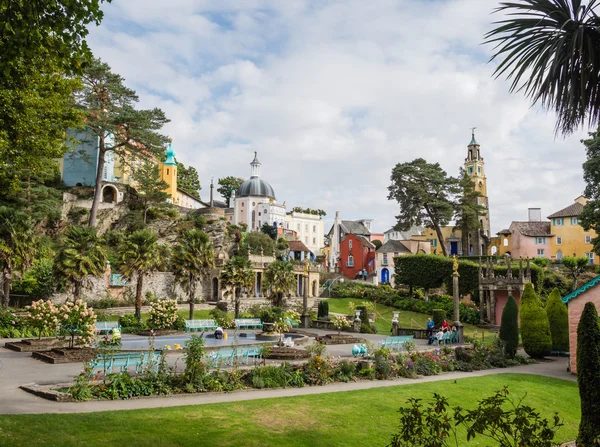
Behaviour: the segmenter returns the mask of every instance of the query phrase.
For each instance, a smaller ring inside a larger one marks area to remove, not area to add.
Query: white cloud
[[[344,218],[374,218],[374,229],[382,231],[393,224],[397,206],[386,199],[391,168],[397,163],[420,157],[439,163],[454,176],[465,159],[470,127],[475,126],[486,163],[493,232],[509,226],[511,220],[525,219],[527,206],[540,206],[544,216],[568,205],[583,190],[581,133],[564,140],[554,140],[554,117],[533,107],[519,95],[508,95],[508,82],[493,79],[494,64],[487,64],[491,49],[481,45],[483,33],[489,30],[497,0],[397,1],[392,0],[312,1],[259,1],[128,0],[104,6],[105,18],[100,28],[92,30],[89,41],[93,51],[126,78],[127,84],[139,92],[142,107],[162,107],[172,121],[165,130],[173,139],[179,160],[196,166],[206,189],[211,176],[248,176],[253,150],[259,151],[263,177],[273,185],[279,200],[291,205],[325,209],[331,218],[338,209]]]

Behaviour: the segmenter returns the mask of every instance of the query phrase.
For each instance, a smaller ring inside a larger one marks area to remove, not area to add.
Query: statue
[[[308,259],[305,259],[303,263],[304,263],[304,275],[307,276],[309,275],[309,267],[310,263]]]
[[[458,270],[459,267],[458,262],[455,254],[453,257],[453,275],[459,275]]]

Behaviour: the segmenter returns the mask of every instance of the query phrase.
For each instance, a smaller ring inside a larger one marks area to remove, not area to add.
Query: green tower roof
[[[175,155],[174,151],[172,147],[172,142],[170,141],[167,148],[166,155],[167,157],[165,163],[164,161],[164,165],[169,166],[177,166],[176,162],[175,161]]]

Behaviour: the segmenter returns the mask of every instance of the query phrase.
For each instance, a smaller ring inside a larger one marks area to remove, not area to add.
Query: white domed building
[[[251,163],[251,177],[242,183],[235,194],[233,223],[238,224],[244,223],[248,226],[248,231],[260,231],[261,227],[266,223],[279,228],[283,227],[286,216],[286,210],[284,205],[277,204],[274,190],[269,183],[260,178],[260,164],[255,151],[253,160]]]

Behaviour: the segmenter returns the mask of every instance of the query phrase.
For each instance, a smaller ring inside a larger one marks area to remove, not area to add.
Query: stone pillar
[[[485,291],[481,286],[479,290],[480,304],[480,323],[483,323],[485,319],[485,302],[486,300]]]
[[[354,332],[359,333],[360,331],[361,321],[359,317],[355,317],[353,324],[353,328]]]
[[[399,323],[397,320],[393,320],[392,323],[392,336],[398,336],[399,334]]]
[[[489,314],[490,318],[490,323],[495,325],[496,323],[496,304],[495,289],[491,289],[490,302]]]
[[[310,328],[310,316],[308,308],[308,274],[303,279],[304,283],[303,292],[303,313],[301,319],[302,327],[306,329]]]
[[[454,320],[453,324],[457,329],[459,333],[459,342],[461,345],[464,341],[464,326],[460,323],[459,296],[459,275],[456,270],[453,274],[453,293],[454,315]]]

